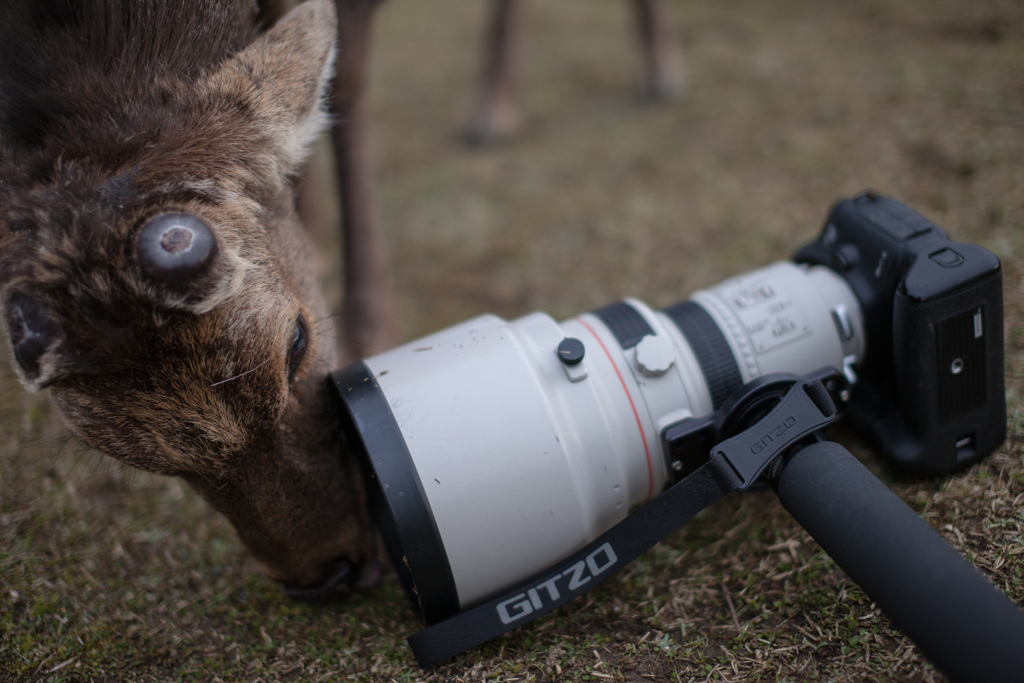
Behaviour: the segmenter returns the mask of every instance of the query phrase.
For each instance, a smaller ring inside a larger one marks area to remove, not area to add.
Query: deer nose
[[[170,285],[184,285],[208,269],[217,253],[217,243],[212,231],[204,222],[192,215],[181,213],[166,213],[151,219],[139,232],[136,248],[137,258],[144,273],[153,280]]]
[[[8,329],[16,361],[25,373],[34,380],[40,373],[40,359],[59,337],[59,328],[43,307],[36,299],[24,294],[16,293],[11,298],[8,310]]]
[[[334,589],[340,585],[351,585],[359,575],[359,571],[351,561],[343,556],[332,561],[328,567],[327,578],[319,584],[313,586],[300,588],[292,588],[282,583],[282,591],[290,597],[306,601],[317,602],[329,600],[334,594]]]

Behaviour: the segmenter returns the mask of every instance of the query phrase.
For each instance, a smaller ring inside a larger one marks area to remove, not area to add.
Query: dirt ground
[[[870,187],[905,201],[946,229],[954,240],[980,243],[1001,258],[1004,275],[1008,440],[983,463],[948,480],[895,481],[853,433],[840,427],[834,433],[1020,606],[1024,603],[1024,5],[1014,1],[858,0],[841,3],[672,0],[690,76],[688,96],[678,103],[647,107],[636,98],[637,61],[626,4],[620,0],[562,0],[528,5],[522,134],[492,149],[466,150],[458,138],[474,96],[485,4],[477,0],[388,0],[377,27],[372,88],[372,135],[380,212],[397,287],[403,339],[410,339],[488,310],[511,318],[539,308],[561,319],[629,295],[662,307],[735,274],[784,258],[818,233],[831,202]],[[306,680],[931,681],[943,679],[781,508],[772,494],[731,495],[588,596],[429,672],[417,670],[403,639],[419,627],[391,574],[375,589],[317,607],[290,601],[257,572],[228,525],[181,483],[121,467],[71,439],[44,396],[23,393],[5,362],[0,365],[0,680]],[[336,298],[338,274],[324,261],[324,277]]]

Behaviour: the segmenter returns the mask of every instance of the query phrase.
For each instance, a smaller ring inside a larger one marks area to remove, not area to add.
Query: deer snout
[[[304,587],[292,587],[282,581],[281,585],[283,592],[290,597],[297,599],[309,601],[321,601],[327,599],[332,595],[335,588],[342,585],[352,585],[359,573],[358,569],[347,557],[340,557],[331,561],[326,568],[326,578],[320,583]]]
[[[44,354],[58,342],[61,336],[59,326],[38,300],[28,294],[16,293],[11,298],[8,306],[7,325],[14,354],[16,361],[30,381],[34,381],[40,378],[41,370],[41,360]]]
[[[335,594],[335,589],[342,586],[361,588],[371,588],[376,585],[380,578],[382,571],[380,564],[375,561],[370,561],[360,566],[346,557],[338,557],[327,563],[324,568],[324,579],[312,585],[304,586],[298,586],[292,585],[285,581],[278,581],[284,593],[289,597],[300,600],[316,602],[330,600]],[[272,576],[273,572],[267,571]]]

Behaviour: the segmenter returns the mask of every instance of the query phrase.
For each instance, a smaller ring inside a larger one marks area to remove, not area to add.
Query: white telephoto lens
[[[558,323],[542,312],[509,321],[487,314],[371,358],[337,387],[350,413],[349,442],[361,442],[373,472],[378,517],[395,566],[430,623],[475,604],[566,557],[622,520],[632,509],[656,496],[672,479],[660,441],[663,429],[681,420],[710,414],[744,383],[769,373],[806,374],[829,366],[841,369],[865,354],[863,323],[859,302],[842,279],[827,268],[780,262],[695,293],[690,300],[657,312],[634,298]],[[566,338],[578,340],[583,347],[562,346]]]

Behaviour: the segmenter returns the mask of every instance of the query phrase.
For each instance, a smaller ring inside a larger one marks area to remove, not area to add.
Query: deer
[[[346,455],[324,385],[325,374],[339,363],[334,326],[310,267],[309,243],[295,209],[295,178],[311,143],[329,123],[325,105],[337,52],[338,21],[331,0],[311,0],[298,6],[264,33],[252,0],[97,0],[86,2],[10,0],[0,10],[0,310],[18,379],[30,391],[46,390],[68,428],[93,449],[146,471],[181,477],[229,521],[265,573],[291,592],[325,588],[358,578],[373,562],[373,534],[356,463]]]
[[[358,465],[344,443],[325,381],[328,371],[395,343],[394,305],[374,213],[367,146],[365,88],[372,22],[379,0],[308,0],[290,9],[285,2],[242,0],[9,0],[0,6],[0,319],[18,380],[28,391],[46,391],[68,428],[94,450],[142,470],[181,478],[230,522],[262,571],[295,598],[322,599],[340,586],[374,584],[380,572]],[[311,244],[296,207],[303,165],[314,140],[331,124],[344,230],[345,330],[329,312],[311,266]],[[506,130],[511,99],[514,0],[498,0],[494,44],[481,116],[488,136]],[[664,36],[641,19],[641,33]],[[649,7],[657,0],[634,0],[638,8]],[[655,91],[670,81],[654,75]]]

